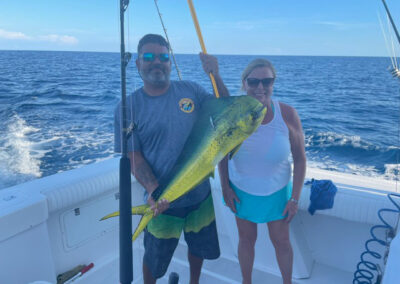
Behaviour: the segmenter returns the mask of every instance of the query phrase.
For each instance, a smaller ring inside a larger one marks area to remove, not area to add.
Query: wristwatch
[[[296,204],[298,204],[298,200],[296,200],[296,199],[292,197],[292,198],[289,199],[289,201],[294,202]]]

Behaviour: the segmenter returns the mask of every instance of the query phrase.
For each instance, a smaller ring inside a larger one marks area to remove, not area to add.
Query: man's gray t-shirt
[[[141,87],[131,95],[127,97],[127,127],[133,122],[136,128],[128,140],[128,152],[141,151],[144,157],[149,164],[158,181],[163,180],[169,173],[175,164],[190,133],[193,125],[199,115],[201,106],[204,100],[211,97],[201,86],[193,82],[185,81],[171,81],[170,85],[166,93],[158,96],[148,96]],[[174,208],[190,206],[199,202],[206,198],[210,190],[210,184],[208,179],[188,193],[171,204]],[[122,126],[121,115],[121,104],[119,103],[116,109],[115,114],[114,136],[115,140],[115,152],[121,152],[121,130]],[[147,198],[147,192],[145,192],[145,198]]]

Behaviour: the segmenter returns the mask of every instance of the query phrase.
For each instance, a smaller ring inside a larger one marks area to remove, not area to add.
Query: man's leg
[[[191,275],[190,284],[198,284],[202,266],[204,259],[215,259],[219,257],[220,253],[213,204],[211,193],[208,197],[197,205],[192,207],[187,215],[184,227],[184,233],[185,239],[188,245],[188,258],[190,266],[190,273]]]
[[[203,262],[203,258],[200,258],[190,253],[190,251],[188,251],[188,259],[190,267],[190,284],[199,284],[199,282],[202,266]]]
[[[143,260],[143,276],[144,284],[155,284],[156,282],[156,281],[153,277],[151,273],[151,272]]]
[[[154,284],[158,278],[162,277],[166,273],[173,254],[177,246],[182,230],[184,223],[184,219],[172,214],[176,213],[177,210],[168,210],[169,214],[161,214],[150,221],[144,232],[144,245],[145,251],[143,259],[143,278],[145,284]]]

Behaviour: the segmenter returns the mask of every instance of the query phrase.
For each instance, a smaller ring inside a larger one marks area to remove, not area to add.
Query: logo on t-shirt
[[[182,111],[186,113],[191,113],[194,109],[195,106],[193,101],[189,98],[184,98],[179,101],[179,106]]]

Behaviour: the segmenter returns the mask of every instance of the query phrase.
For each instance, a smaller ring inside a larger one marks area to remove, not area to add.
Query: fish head
[[[245,96],[232,97],[235,98],[234,102],[231,106],[230,113],[234,115],[232,115],[233,124],[232,126],[242,133],[247,136],[251,134],[258,128],[265,116],[266,112],[266,107],[256,99],[250,96],[244,95]]]

